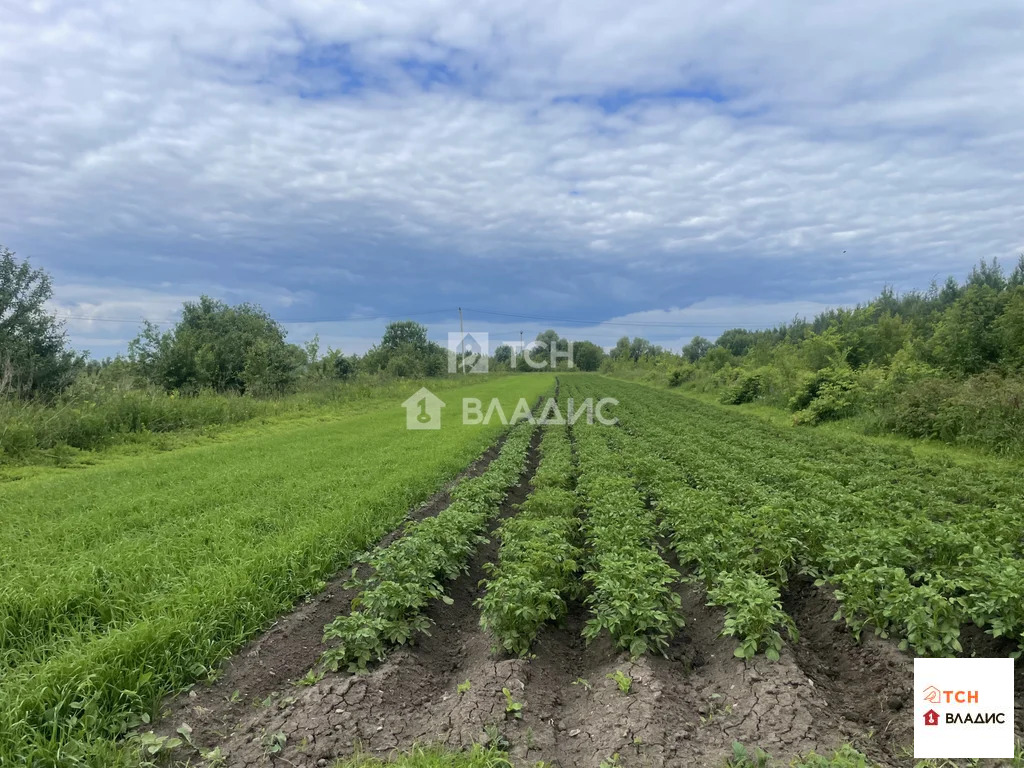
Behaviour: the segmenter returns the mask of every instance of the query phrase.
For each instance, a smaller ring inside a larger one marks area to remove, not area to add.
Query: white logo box
[[[919,759],[991,758],[1012,758],[1014,754],[1014,660],[1009,658],[936,659],[918,657],[914,662],[914,758]]]

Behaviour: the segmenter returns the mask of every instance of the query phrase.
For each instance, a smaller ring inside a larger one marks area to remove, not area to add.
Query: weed
[[[629,694],[631,690],[633,679],[617,668],[614,673],[606,675],[606,678],[614,680],[620,692],[625,695]]]
[[[522,717],[523,704],[515,700],[510,690],[506,687],[502,688],[502,690],[506,702],[505,711],[506,717],[510,716],[515,719],[521,719]]]

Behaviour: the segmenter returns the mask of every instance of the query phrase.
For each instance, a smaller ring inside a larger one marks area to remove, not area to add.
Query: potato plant
[[[563,426],[546,427],[541,443],[541,461],[533,480],[534,490],[517,514],[505,522],[498,530],[501,546],[498,564],[489,564],[490,578],[483,582],[485,592],[478,602],[481,612],[480,625],[493,635],[497,644],[509,652],[521,656],[528,654],[535,638],[545,624],[563,619],[567,611],[566,600],[578,590],[577,570],[580,555],[579,538],[578,500],[573,490],[574,470],[568,433]]]
[[[439,514],[407,526],[402,536],[385,548],[378,548],[364,559],[371,572],[364,580],[352,579],[362,590],[352,604],[351,615],[340,616],[325,627],[324,641],[334,644],[322,657],[324,665],[335,671],[342,667],[356,672],[383,658],[392,647],[409,643],[419,634],[428,632],[432,623],[423,613],[429,604],[438,599],[449,601],[443,584],[465,571],[474,551],[485,539],[482,535],[489,519],[496,514],[504,497],[522,473],[534,425],[522,423],[512,427],[499,455],[479,477],[464,480],[451,493],[452,503]]]
[[[844,619],[858,636],[866,626],[881,635],[891,635],[915,654],[947,656],[961,652],[960,627],[972,622],[994,637],[1008,637],[1024,648],[1024,614],[1019,597],[1024,591],[1024,575],[1019,555],[1024,509],[1024,482],[1020,471],[997,464],[916,456],[907,448],[885,447],[849,436],[841,439],[802,429],[782,429],[750,417],[626,382],[580,377],[595,394],[618,398],[621,429],[613,431],[614,448],[649,496],[682,567],[706,585],[713,601],[726,609],[726,630],[740,639],[739,655],[776,649],[792,626],[778,599],[794,574],[811,575],[821,587],[832,586],[840,607],[835,619]]]
[[[608,632],[616,646],[628,650],[633,657],[650,651],[664,652],[676,631],[683,626],[681,600],[672,588],[680,575],[662,559],[655,542],[658,528],[654,513],[645,504],[620,458],[610,448],[608,442],[609,427],[582,425],[575,430],[579,462],[578,489],[587,511],[584,529],[588,552],[585,580],[592,589],[585,601],[593,615],[584,627],[584,635],[590,642],[604,631]]]

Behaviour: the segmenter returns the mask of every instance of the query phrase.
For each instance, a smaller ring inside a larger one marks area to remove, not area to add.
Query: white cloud
[[[659,274],[686,272],[718,258],[783,263],[815,255],[864,282],[961,271],[980,257],[1012,256],[1023,246],[1021,83],[1024,79],[1024,7],[1010,0],[840,4],[649,1],[625,6],[612,0],[490,3],[447,0],[337,3],[169,2],[140,9],[110,0],[39,0],[0,9],[0,225],[9,244],[45,242],[44,262],[86,284],[91,264],[61,262],[61,245],[127,240],[151,251],[117,258],[193,259],[199,248],[222,249],[239,295],[266,297],[271,306],[301,306],[316,294],[317,270],[328,270],[355,287],[365,279],[335,242],[358,243],[370,249],[505,260],[550,252],[592,263],[640,265]],[[124,306],[94,301],[97,311],[158,313],[181,304],[183,286],[218,292],[184,274],[167,290],[139,283]],[[294,265],[312,283],[309,294],[288,287],[275,294],[258,276],[304,252],[320,254],[318,263]]]

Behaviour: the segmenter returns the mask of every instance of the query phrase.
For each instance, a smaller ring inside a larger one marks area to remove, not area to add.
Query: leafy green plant
[[[529,654],[533,642],[543,625],[562,619],[567,613],[567,599],[579,589],[576,577],[580,555],[579,540],[578,499],[569,489],[574,485],[574,473],[568,435],[564,427],[550,427],[545,430],[541,443],[541,460],[533,480],[534,490],[516,515],[505,522],[497,532],[502,543],[499,563],[486,565],[491,577],[483,581],[484,595],[476,602],[481,610],[481,626],[493,634],[502,648],[521,657]]]
[[[416,635],[430,631],[431,622],[422,612],[434,600],[452,601],[444,592],[444,582],[466,571],[471,555],[485,538],[481,535],[489,519],[496,513],[507,490],[521,474],[534,425],[525,422],[512,427],[499,455],[482,475],[464,481],[451,491],[452,503],[436,516],[408,525],[402,536],[386,548],[379,548],[364,559],[370,567],[370,575],[358,584],[364,588],[352,603],[353,613],[337,618],[325,627],[324,640],[335,644],[322,656],[326,667],[335,671],[343,666],[354,672],[366,669],[368,665],[382,659],[390,648],[411,642]]]
[[[614,673],[606,675],[606,678],[613,680],[622,694],[627,695],[630,693],[633,681],[631,677],[630,677],[620,670],[616,669]]]
[[[506,717],[511,717],[515,719],[522,719],[523,704],[515,699],[509,688],[503,686],[502,693],[505,699],[505,711]]]
[[[157,735],[152,731],[138,735],[138,741],[139,745],[145,754],[152,755],[162,754],[172,751],[184,743],[182,738],[163,735]]]
[[[310,669],[305,675],[294,682],[294,685],[299,686],[311,686],[315,685],[322,680],[325,674],[323,670]]]
[[[751,751],[740,742],[733,742],[732,747],[732,757],[727,763],[728,768],[768,768],[771,764],[771,757],[767,753],[757,747]]]
[[[460,696],[466,693],[471,689],[472,685],[471,680],[468,679],[457,685],[457,692]]]

